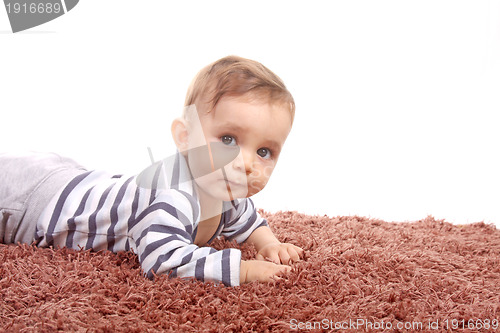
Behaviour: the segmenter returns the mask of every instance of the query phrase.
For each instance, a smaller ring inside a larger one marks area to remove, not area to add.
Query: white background
[[[311,214],[371,216],[389,221],[413,221],[430,215],[454,223],[483,221],[500,226],[499,128],[500,94],[500,3],[495,1],[180,1],[82,0],[73,10],[60,18],[22,33],[12,34],[4,6],[0,8],[0,151],[26,150],[53,151],[72,157],[89,168],[104,168],[117,173],[139,173],[149,162],[147,147],[151,147],[157,160],[174,153],[169,123],[181,113],[187,86],[200,68],[221,57],[234,54],[258,60],[282,77],[296,99],[297,109],[295,124],[274,174],[265,190],[254,197],[256,205],[269,211],[290,210]]]

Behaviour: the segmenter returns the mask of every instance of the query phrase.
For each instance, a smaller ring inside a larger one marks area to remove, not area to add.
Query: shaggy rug
[[[439,332],[443,331],[486,332],[498,330],[500,315],[500,231],[493,226],[482,223],[458,226],[430,217],[416,222],[392,223],[357,216],[343,217],[310,216],[292,212],[280,212],[273,214],[263,213],[280,240],[296,244],[307,251],[306,259],[293,265],[293,270],[280,280],[269,283],[252,283],[232,288],[217,284],[160,276],[152,280],[144,278],[134,254],[34,248],[29,246],[0,245],[0,329],[9,332],[35,331],[40,332],[64,331],[89,332],[245,332],[322,331],[371,332]],[[255,255],[255,249],[245,244],[242,248],[244,258],[249,259]],[[234,243],[217,240],[214,248],[237,247]]]

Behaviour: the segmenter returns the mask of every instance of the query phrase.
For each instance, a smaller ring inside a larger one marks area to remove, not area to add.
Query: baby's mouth
[[[227,184],[232,187],[247,187],[247,180],[245,176],[246,175],[240,174],[241,175],[235,174],[227,174],[223,168],[222,170],[222,177],[219,178],[220,181],[224,181]]]
[[[246,182],[240,181],[236,181],[230,180],[223,178],[219,180],[222,181],[229,185],[229,186],[234,187],[241,187],[245,186],[246,188]]]

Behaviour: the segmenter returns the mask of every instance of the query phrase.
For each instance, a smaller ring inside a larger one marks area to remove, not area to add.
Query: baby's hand
[[[270,262],[254,260],[242,260],[240,268],[240,284],[247,283],[252,281],[269,282],[273,281],[275,279],[279,279],[278,274],[289,272],[292,269],[288,266],[284,265],[280,265]]]
[[[277,264],[284,264],[289,265],[290,261],[293,262],[299,261],[303,254],[303,249],[292,244],[288,243],[271,243],[266,245],[259,250],[256,256],[256,259],[261,260],[268,260],[273,262]]]

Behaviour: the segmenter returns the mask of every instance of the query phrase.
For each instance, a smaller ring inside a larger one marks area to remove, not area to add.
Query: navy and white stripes
[[[39,246],[48,246],[91,249],[97,250],[122,251],[132,250],[137,253],[142,267],[146,275],[151,277],[155,274],[169,273],[173,276],[192,277],[205,281],[220,281],[229,286],[239,285],[239,276],[241,253],[238,249],[227,249],[217,251],[209,247],[199,247],[193,244],[200,216],[200,208],[186,162],[178,153],[173,167],[166,166],[162,163],[157,164],[151,186],[145,188],[137,185],[136,177],[126,177],[113,175],[100,171],[90,171],[77,176],[64,186],[55,196],[41,215],[37,224],[37,240]],[[221,235],[239,242],[244,242],[255,229],[268,224],[256,211],[250,199],[243,199],[225,203],[220,225],[214,237]],[[160,185],[168,180],[169,187]]]

